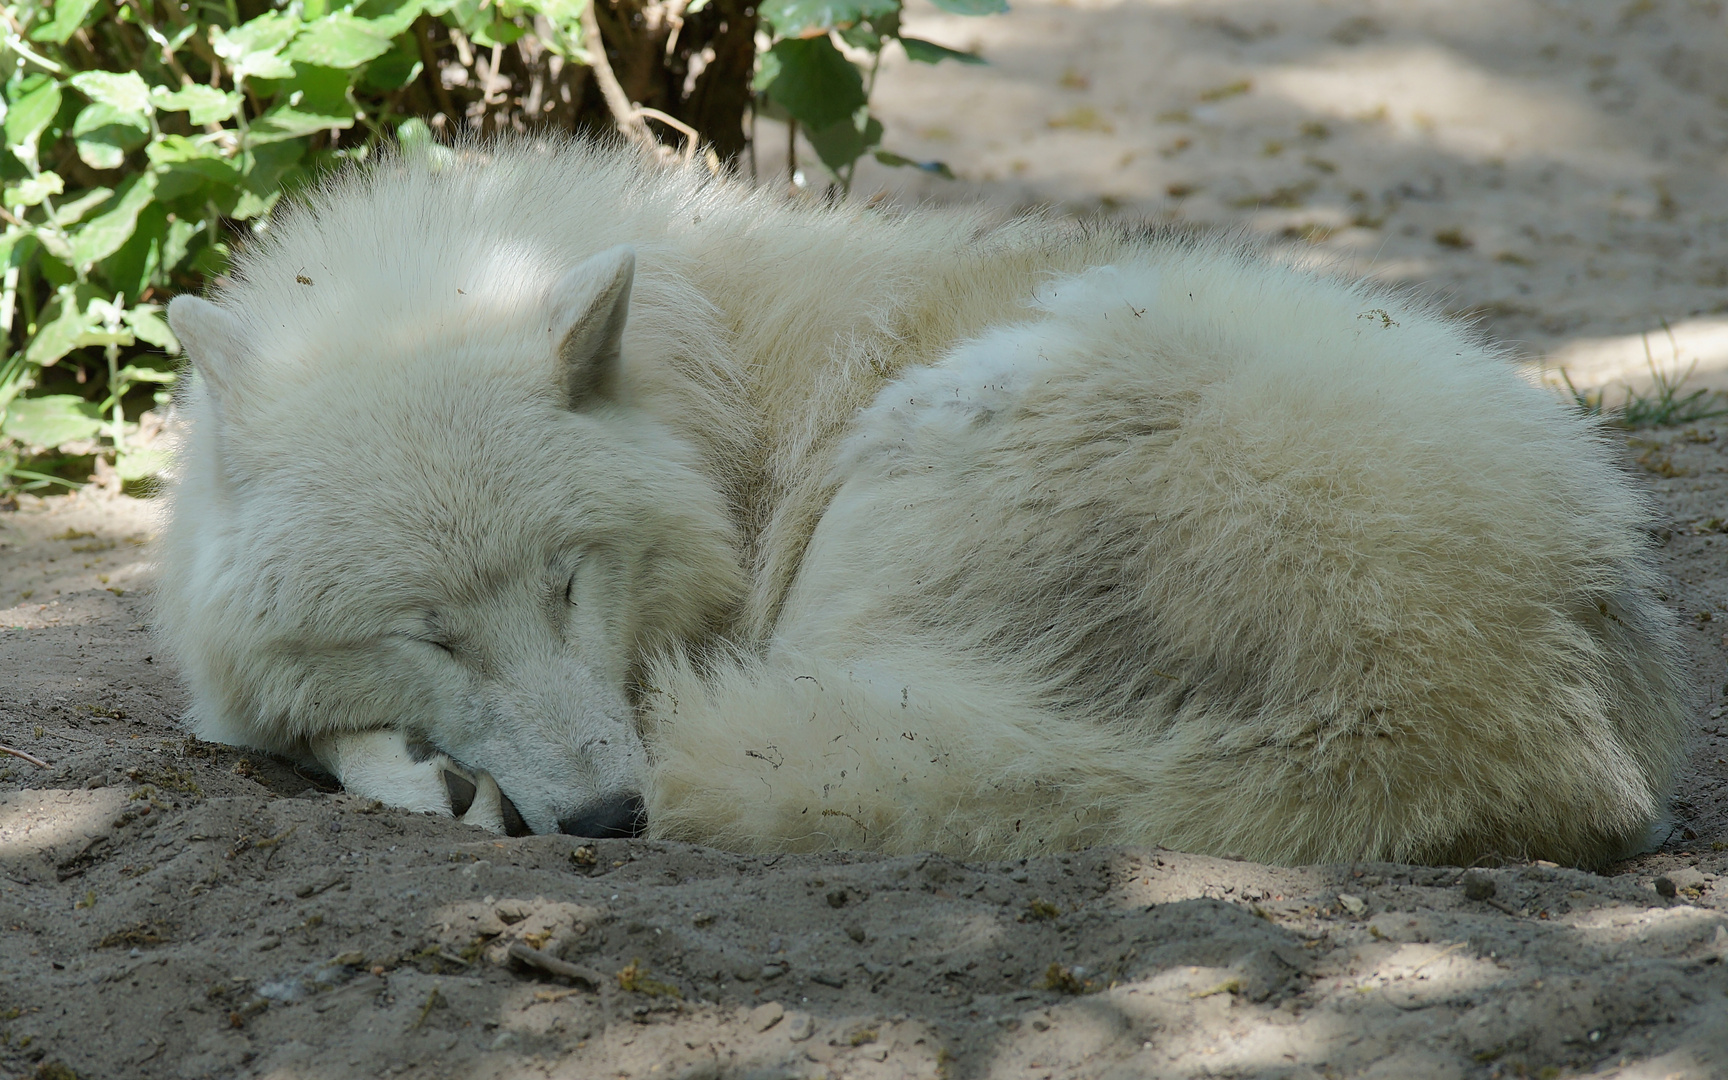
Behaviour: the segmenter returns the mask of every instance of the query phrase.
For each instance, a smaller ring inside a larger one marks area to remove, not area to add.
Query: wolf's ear
[[[626,320],[635,266],[634,248],[620,245],[598,254],[570,270],[551,290],[548,303],[549,335],[556,343],[560,388],[567,406],[574,410],[597,398],[607,398],[615,392],[620,361],[620,343]]]
[[[191,295],[182,295],[173,299],[168,306],[168,322],[200,377],[209,387],[219,409],[230,408],[236,401],[243,368],[247,362],[244,328],[232,313],[216,304]]]

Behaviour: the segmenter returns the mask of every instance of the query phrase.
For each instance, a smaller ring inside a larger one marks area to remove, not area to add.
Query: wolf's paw
[[[510,799],[504,795],[490,775],[483,771],[467,769],[429,743],[412,740],[408,745],[409,751],[422,763],[437,768],[449,805],[448,812],[458,820],[512,836],[529,835],[531,831]]]
[[[518,811],[488,773],[465,768],[429,742],[411,738],[397,729],[334,734],[314,740],[313,752],[350,792],[394,807],[449,816],[496,833],[519,836],[530,832]]]

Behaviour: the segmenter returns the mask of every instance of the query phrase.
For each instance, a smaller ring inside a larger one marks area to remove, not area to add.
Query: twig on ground
[[[27,752],[0,744],[0,753],[17,757],[29,762],[41,768],[50,768],[50,764]]]
[[[1443,949],[1414,967],[1411,971],[1411,975],[1419,972],[1425,967],[1466,946],[1467,942],[1457,942]]]
[[[570,963],[520,942],[514,942],[508,947],[507,954],[510,958],[547,973],[572,979],[586,984],[590,990],[598,992],[605,984],[606,978],[594,970]]]

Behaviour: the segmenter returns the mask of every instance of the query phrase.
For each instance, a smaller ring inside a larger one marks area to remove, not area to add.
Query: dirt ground
[[[602,1078],[1515,1077],[1728,1077],[1728,574],[1728,417],[1614,436],[1657,509],[1659,555],[1688,631],[1694,722],[1665,845],[1602,876],[1535,863],[1464,869],[1379,865],[1278,868],[1157,850],[1105,849],[1000,865],[857,855],[757,858],[647,841],[505,840],[437,819],[374,808],[269,758],[187,740],[174,725],[185,698],[148,634],[151,503],[89,494],[0,510],[0,742],[48,763],[0,757],[0,1076],[107,1078],[586,1077]],[[1716,0],[1017,1],[1011,15],[978,21],[913,8],[910,32],[983,52],[991,67],[886,65],[879,95],[892,149],[954,166],[957,182],[871,167],[860,172],[859,196],[892,182],[914,198],[963,199],[1242,228],[1297,256],[1436,291],[1549,378],[1563,365],[1580,387],[1650,386],[1648,363],[1702,387],[1728,384],[1728,12]]]

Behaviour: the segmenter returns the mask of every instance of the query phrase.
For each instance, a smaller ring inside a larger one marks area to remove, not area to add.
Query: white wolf
[[[358,793],[511,831],[662,835],[757,851],[852,847],[1006,856],[1095,843],[1156,844],[1286,863],[1360,858],[1468,862],[1488,852],[1592,865],[1637,847],[1661,812],[1683,724],[1672,617],[1654,595],[1640,500],[1596,430],[1459,326],[1409,297],[1272,263],[1215,243],[964,212],[801,206],[697,169],[656,167],[614,148],[518,143],[388,158],[322,186],[248,247],[210,301],[183,296],[169,311],[198,375],[183,403],[191,426],[161,550],[160,625],[192,688],[191,728],[202,737],[316,759]]]

